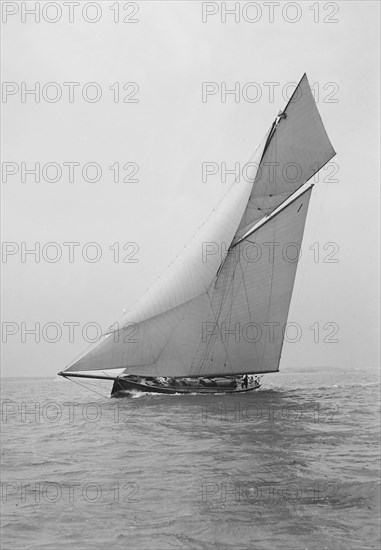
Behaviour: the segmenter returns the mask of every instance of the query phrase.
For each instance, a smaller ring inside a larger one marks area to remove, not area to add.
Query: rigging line
[[[232,308],[234,301],[234,281],[236,273],[237,265],[237,258],[232,254],[229,259],[230,260],[230,264],[228,273],[226,274],[225,283],[224,293],[221,299],[219,311],[218,316],[220,319],[223,305],[228,302],[229,296],[227,295],[231,294],[231,304],[227,314],[226,318],[229,317],[231,323]],[[229,275],[231,276],[229,281]]]
[[[238,258],[239,259],[235,258],[236,264],[234,268],[231,284],[231,300],[230,309],[228,314],[229,320],[229,326],[231,325],[232,319],[232,311],[234,302],[237,295],[237,294],[238,293],[234,294],[234,285],[236,277],[237,271],[237,266],[240,264],[242,277],[243,277],[242,269],[240,261],[240,256],[239,254]],[[240,285],[238,283],[238,289]]]
[[[202,342],[203,336],[203,332],[201,327],[200,337],[199,335],[198,341],[195,347],[195,350],[192,362],[190,366],[190,375],[192,372],[194,376],[200,376],[203,360],[204,362],[203,357],[206,352],[204,348],[204,350],[201,354],[201,356],[199,360],[198,367],[196,364],[196,360],[198,351],[200,348]],[[208,290],[209,289],[204,286],[205,290],[205,294],[210,303],[210,299],[208,294]]]
[[[227,288],[225,288],[225,295],[221,298],[222,303],[226,296],[230,291],[231,289],[232,295],[232,303],[234,303],[236,297],[239,291],[240,286],[238,286],[238,288],[235,294],[234,293],[234,279],[238,264],[239,258],[235,257],[233,252],[230,257],[231,263],[235,262],[233,266],[233,274],[229,282],[228,278],[229,272],[227,275],[225,280]],[[220,315],[221,314],[221,310],[218,314]],[[222,304],[221,306],[220,310],[222,307]]]
[[[83,387],[88,390],[92,391],[92,392],[97,394],[104,398],[108,399],[108,396],[104,395],[97,391],[89,387],[82,384],[76,380],[75,380],[71,378],[70,377],[70,381],[75,383]],[[69,377],[67,376],[65,376],[65,379]]]
[[[230,250],[231,250],[233,241],[234,241],[235,236],[235,234],[231,240],[230,244],[226,251],[226,253],[216,273],[215,277],[216,281],[217,281],[219,277],[223,267],[224,267],[226,261],[227,261]],[[246,211],[246,209],[244,214],[245,216]]]
[[[195,367],[198,375],[200,375],[205,363],[208,356],[211,352],[211,349],[217,338],[217,332],[213,331],[212,335],[211,335],[209,340],[206,344],[201,356],[198,366]],[[210,296],[208,292],[206,292],[207,297],[209,301],[210,309],[214,317],[215,323],[219,331],[218,323],[216,322],[217,318],[212,305],[212,301]]]
[[[227,318],[228,318],[229,326],[230,328],[232,321],[232,313],[234,302],[234,286],[236,274],[236,269],[234,269],[232,276],[232,280],[231,289],[228,289],[227,294],[230,294],[230,307],[228,311]],[[229,346],[229,341],[228,344]]]
[[[231,295],[230,306],[228,309],[227,316],[226,314],[226,319],[228,319],[229,327],[231,326],[232,318],[232,312],[234,301],[234,282],[236,273],[236,269],[234,266],[233,273],[231,278],[230,285],[225,290],[225,297],[227,297],[227,302],[229,298],[229,294]],[[229,346],[229,337],[228,339],[226,353],[226,357],[225,361],[226,361],[228,357],[227,350]],[[221,316],[221,310],[219,315]]]
[[[240,289],[240,285],[239,285],[236,292],[234,296],[234,301]],[[242,273],[245,274],[247,269],[248,269],[248,263],[247,266],[244,272]],[[239,258],[237,262],[236,268],[237,270],[237,266],[239,262]]]
[[[230,265],[225,263],[226,267],[227,274],[223,276],[222,275],[215,278],[215,283],[219,280],[221,283],[221,290],[219,302],[217,306],[217,310],[215,312],[212,305],[212,301],[208,292],[208,297],[217,327],[220,332],[220,328],[218,325],[218,319],[220,318],[223,305],[226,293],[226,283],[230,270]],[[205,349],[202,355],[203,359],[202,365],[204,364],[206,359],[207,355],[211,353],[212,347],[214,346],[217,339],[217,332],[214,332],[211,339]],[[225,348],[226,356],[228,351]],[[222,336],[220,333],[221,340],[222,342]],[[225,260],[227,260],[227,256],[226,254]],[[230,359],[227,357],[228,361]]]
[[[233,304],[239,291],[240,285],[234,294],[234,279],[239,261],[239,257],[235,258],[231,256],[229,257],[230,263],[226,268],[227,272],[223,279],[220,300],[217,313],[213,308],[209,294],[207,294],[210,302],[211,307],[217,326],[225,351],[226,359],[231,369],[232,369],[232,365],[228,351],[228,347],[223,340],[220,328],[218,324],[218,320],[221,316],[221,312],[226,298],[231,289],[232,301]],[[212,339],[206,347],[202,355],[202,358],[200,362],[200,373],[208,354],[210,353],[211,349],[217,338],[217,334],[215,331],[214,336],[214,342]],[[229,275],[231,272],[232,263],[233,265],[233,275],[229,282]],[[228,254],[225,259],[228,260]],[[220,282],[222,277],[219,276]]]
[[[247,270],[249,266],[249,262],[247,262],[247,266],[244,272],[242,266],[241,262],[239,262],[242,274],[242,280],[245,293],[245,295],[247,303],[249,316],[251,323],[253,323],[250,306],[245,279],[245,275]],[[259,364],[259,353],[257,347],[257,343],[258,342],[254,341],[254,346],[256,353],[258,362]]]
[[[234,295],[234,286],[232,289],[232,302],[234,302],[237,296],[242,284],[243,283],[245,291],[245,294],[248,306],[249,316],[252,321],[248,298],[246,285],[245,282],[244,277],[249,266],[249,262],[248,261],[245,269],[244,271],[241,262],[241,256],[240,252],[237,259],[236,257],[236,264],[234,272],[235,275],[237,268],[238,264],[239,264],[241,271],[242,275],[242,279]],[[258,363],[259,361],[259,355],[256,346],[255,347],[258,359]]]
[[[227,360],[231,369],[232,369],[232,365],[226,348],[225,343],[222,338],[222,336],[218,322],[218,318],[221,312],[223,301],[223,295],[222,297],[220,303],[220,310],[218,316],[216,316],[216,312],[214,310],[211,299],[209,295],[208,291],[206,292],[209,302],[211,311],[212,311],[221,340],[222,343],[225,350]],[[206,360],[206,355],[210,353],[213,342],[210,342],[209,346],[210,347],[206,346],[202,356],[204,355],[205,357],[201,360],[199,365],[198,374],[200,374]],[[217,334],[215,334],[215,341],[217,337]],[[223,294],[223,289],[221,293]]]
[[[274,276],[275,258],[275,249],[274,252],[274,256],[271,269],[271,280],[269,297],[267,321],[270,321],[269,316],[270,318],[270,312],[272,295],[273,285]],[[273,242],[275,242],[276,225],[277,221],[276,216],[274,216],[274,221],[273,238]],[[266,345],[266,339],[263,346],[262,360],[261,363],[261,367],[263,367],[263,363],[265,351],[267,346]]]
[[[272,157],[276,159],[277,158],[278,146],[278,142],[277,135],[274,129],[274,138],[272,141],[272,148],[270,152],[272,153]],[[270,184],[270,180],[271,178],[269,177],[265,184],[264,189],[264,195],[267,196],[268,194],[268,188]],[[276,177],[274,179],[274,186],[276,190],[276,182],[277,184]],[[263,205],[263,201],[262,201],[262,207]]]

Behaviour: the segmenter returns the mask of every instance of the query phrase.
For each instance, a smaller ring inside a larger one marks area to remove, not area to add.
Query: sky
[[[301,328],[300,340],[285,343],[280,369],[379,367],[379,39],[379,3],[375,1],[313,2],[241,2],[234,14],[223,13],[236,3],[159,1],[155,2],[81,2],[79,6],[66,6],[61,2],[2,2],[2,290],[2,376],[54,376],[87,347],[91,339],[119,318],[169,264],[195,232],[232,183],[233,175],[221,176],[222,163],[244,165],[305,71],[309,77],[322,118],[337,155],[321,172],[312,194],[289,318]],[[218,173],[203,179],[202,164],[216,162]],[[223,91],[235,88],[239,92],[224,96]],[[206,82],[214,93],[205,96]],[[36,15],[26,13],[34,4]],[[27,171],[37,167],[37,175]],[[36,254],[25,253],[34,247]]]

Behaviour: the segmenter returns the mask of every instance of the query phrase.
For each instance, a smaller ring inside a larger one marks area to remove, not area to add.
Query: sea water
[[[3,380],[2,429],[2,549],[131,549],[135,550],[162,549],[283,549],[379,549],[380,484],[379,407],[380,385],[376,369],[331,369],[288,371],[263,377],[261,390],[237,395],[169,395],[136,394],[124,399],[109,399],[111,383],[79,380],[82,385],[60,378],[23,378]]]

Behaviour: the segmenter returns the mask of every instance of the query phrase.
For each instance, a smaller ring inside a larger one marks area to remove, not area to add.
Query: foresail
[[[198,329],[203,315],[206,315],[208,306],[207,291],[227,253],[250,196],[252,185],[268,135],[266,135],[255,151],[250,160],[251,170],[251,178],[239,178],[230,188],[210,216],[183,251],[136,303],[91,349],[66,369],[67,372],[101,371],[123,367],[131,368],[131,372],[148,373],[154,369],[158,356],[165,356],[166,343],[178,328],[179,320],[187,319],[191,326],[186,328],[186,335],[181,335],[179,357],[188,346],[193,334],[198,343]]]
[[[270,213],[303,185],[335,155],[334,151],[323,124],[306,76],[304,75],[296,88],[285,109],[274,124],[262,159],[254,181],[252,190],[247,207],[239,224],[234,241],[236,241],[259,220]]]

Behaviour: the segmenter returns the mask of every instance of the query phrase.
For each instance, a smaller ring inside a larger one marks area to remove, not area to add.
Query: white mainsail
[[[335,154],[321,120],[305,74],[282,115],[275,122],[250,161],[250,177],[234,183],[210,217],[190,243],[158,280],[120,321],[117,329],[109,332],[89,351],[65,370],[68,374],[124,369],[126,373],[148,376],[176,377],[230,375],[249,373],[272,372],[278,370],[285,329],[312,186],[301,192],[297,191]]]

